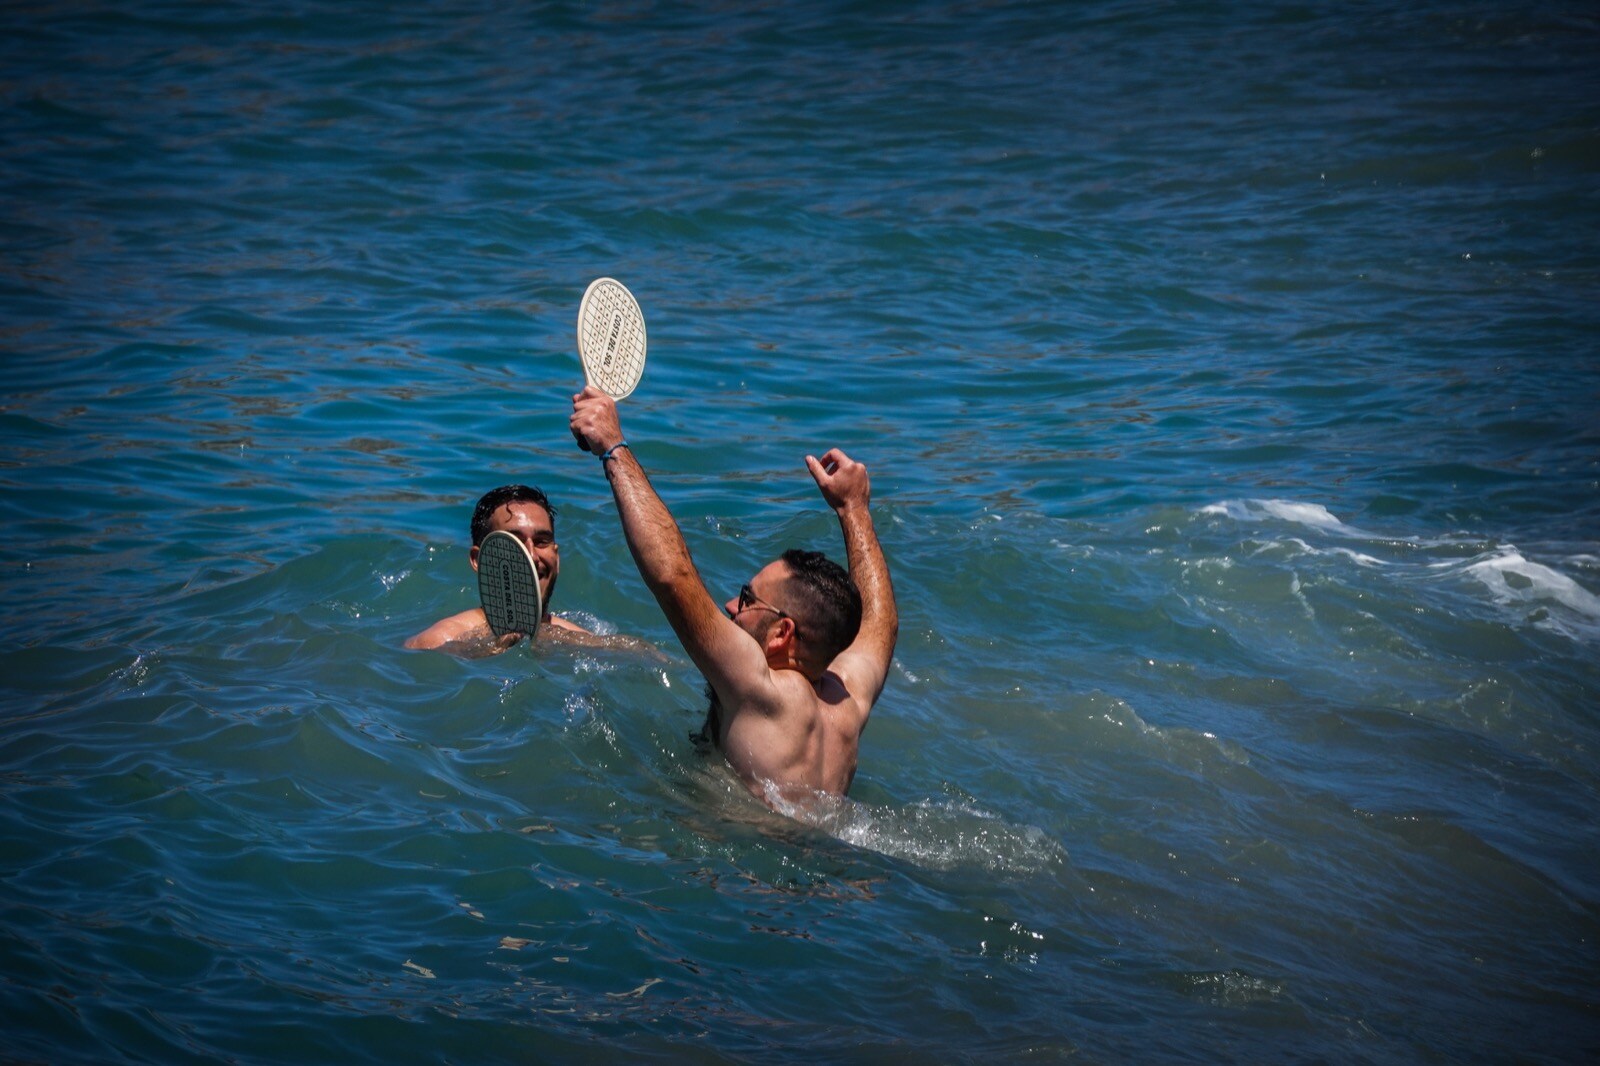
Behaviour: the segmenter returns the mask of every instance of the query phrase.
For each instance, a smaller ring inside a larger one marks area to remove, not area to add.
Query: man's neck
[[[814,669],[807,664],[791,656],[785,661],[769,659],[768,665],[770,670],[774,672],[782,671],[799,673],[815,688],[820,684],[826,671],[822,669]]]

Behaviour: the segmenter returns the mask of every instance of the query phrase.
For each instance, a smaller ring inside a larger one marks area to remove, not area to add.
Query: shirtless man
[[[472,517],[469,561],[476,572],[482,540],[491,532],[503,529],[518,537],[528,549],[534,561],[544,607],[543,625],[580,634],[589,631],[549,612],[559,572],[559,547],[554,538],[553,507],[541,490],[523,485],[508,485],[491,490],[478,501]],[[468,657],[498,654],[515,645],[525,634],[509,633],[495,639],[481,606],[443,619],[404,642],[409,649],[437,649]]]
[[[615,402],[592,385],[576,396],[569,426],[581,447],[599,457],[612,488],[626,540],[645,581],[692,660],[708,680],[714,699],[707,730],[752,794],[772,805],[775,799],[801,801],[815,793],[845,794],[854,778],[860,736],[885,683],[897,636],[898,618],[889,573],[870,517],[868,469],[837,449],[805,461],[824,498],[838,517],[846,546],[849,574],[817,553],[791,551],[758,571],[736,596],[719,607],[702,582],[679,529],[624,440]]]

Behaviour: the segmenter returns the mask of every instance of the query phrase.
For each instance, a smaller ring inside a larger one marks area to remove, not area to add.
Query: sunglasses
[[[787,618],[794,622],[793,617],[786,612],[769,603],[762,600],[755,594],[752,587],[748,582],[740,587],[737,603],[737,610],[734,614],[740,614],[749,609],[758,608],[771,611],[780,618]]]

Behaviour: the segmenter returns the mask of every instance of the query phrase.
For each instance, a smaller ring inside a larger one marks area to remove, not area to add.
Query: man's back
[[[744,707],[731,712],[719,706],[717,742],[730,764],[753,792],[760,794],[769,783],[785,788],[844,794],[849,789],[856,771],[860,739],[866,716],[860,703],[831,671],[815,684],[796,670],[775,671],[771,680],[779,706],[776,713],[764,714]]]

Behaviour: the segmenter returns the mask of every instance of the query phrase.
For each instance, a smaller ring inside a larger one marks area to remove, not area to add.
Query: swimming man
[[[680,530],[624,440],[614,400],[592,385],[575,397],[569,426],[581,447],[598,456],[611,485],[623,531],[641,575],[692,660],[708,680],[714,698],[707,730],[748,789],[771,806],[777,798],[792,802],[816,793],[845,794],[855,776],[860,736],[885,683],[897,637],[898,616],[889,574],[869,513],[870,485],[867,468],[837,449],[805,461],[823,497],[839,518],[850,572],[814,552],[790,551],[762,568],[720,608],[700,579]]]
[[[523,485],[505,485],[487,492],[478,502],[472,515],[469,561],[476,572],[482,540],[490,533],[499,530],[510,532],[525,544],[533,559],[543,601],[543,625],[570,632],[589,633],[584,628],[549,612],[559,572],[559,548],[554,535],[554,508],[541,490]],[[405,647],[413,649],[437,649],[468,657],[498,654],[515,645],[526,634],[508,633],[495,639],[482,607],[476,607],[441,620],[405,641]]]

